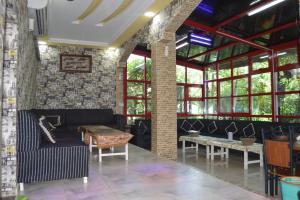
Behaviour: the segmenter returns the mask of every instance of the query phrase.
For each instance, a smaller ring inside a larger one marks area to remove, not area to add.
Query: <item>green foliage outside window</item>
[[[248,93],[248,78],[243,78],[239,79],[235,79],[233,82],[233,87],[234,95],[236,96],[243,95],[247,95]]]
[[[145,113],[145,102],[142,100],[127,100],[127,114],[136,115],[141,115]]]
[[[208,81],[206,90],[207,94],[207,97],[216,97],[217,95],[217,90],[216,83],[215,81],[213,82],[209,82]]]
[[[252,94],[263,93],[267,93],[271,92],[271,73],[264,73],[260,74],[257,74],[252,76],[252,86],[251,88]]]
[[[253,96],[252,99],[252,114],[255,115],[271,115],[272,113],[272,103],[271,96],[269,95],[264,95],[260,96]]]
[[[229,80],[227,81],[221,81],[220,84],[220,97],[227,97],[231,96],[231,81]]]
[[[279,98],[279,113],[280,115],[291,116],[299,116],[300,114],[300,94],[287,94],[285,95],[280,95]]]
[[[176,81],[180,83],[185,83],[185,76],[186,78],[185,73],[185,67],[178,65],[176,67]]]
[[[268,56],[269,58],[268,54],[260,54],[262,55],[254,56],[252,59],[252,70],[256,70],[260,69],[267,68],[269,67]]]
[[[189,89],[189,97],[194,98],[201,98],[202,96],[202,88],[198,87],[189,87],[188,91]]]
[[[128,82],[127,85],[127,96],[134,97],[144,97],[144,83],[138,83],[132,82]]]
[[[224,63],[221,63],[219,66],[219,79],[224,78],[230,77],[231,76],[231,72],[230,63],[228,62]]]
[[[205,75],[206,79],[207,80],[213,80],[217,79],[216,74],[216,66],[209,66],[211,67],[207,67],[205,72],[206,76]]]
[[[296,69],[295,69],[284,71],[282,71],[278,72],[278,91],[299,91],[300,89],[300,68]]]
[[[291,48],[293,49],[288,49],[277,53],[278,62],[278,66],[283,66],[289,64],[293,64],[298,62],[297,49],[295,48]]]
[[[144,75],[145,61],[144,57],[132,54],[131,54],[127,61],[127,79],[130,80],[144,80]]]

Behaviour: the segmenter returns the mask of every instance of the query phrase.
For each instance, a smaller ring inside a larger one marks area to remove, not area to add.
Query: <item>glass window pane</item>
[[[144,100],[127,100],[127,114],[134,115],[138,115],[145,114],[145,104]]]
[[[271,96],[267,95],[264,95],[260,96],[253,96],[252,99],[252,114],[255,115],[271,115],[272,113],[272,105]]]
[[[271,92],[271,73],[264,73],[260,74],[254,75],[252,77],[252,85],[251,90],[253,94],[262,93],[267,93]]]
[[[224,78],[230,77],[231,76],[231,72],[230,63],[228,62],[224,63],[221,63],[219,66],[219,79]]]
[[[145,59],[144,57],[133,54],[131,54],[128,59],[127,62],[127,79],[130,80],[144,80],[144,71]]]
[[[207,102],[207,106],[206,104],[207,109],[206,113],[209,114],[217,114],[217,99],[208,99]]]
[[[210,97],[215,97],[217,96],[217,92],[216,83],[215,81],[213,82],[208,82],[207,85],[206,91],[207,95],[205,96]]]
[[[183,100],[184,98],[184,86],[177,86],[177,99],[179,100]]]
[[[177,100],[177,113],[184,113],[184,101],[180,100]]]
[[[278,72],[278,87],[277,85],[278,92],[291,91],[299,91],[300,89],[300,68],[296,69],[294,69],[283,71]]]
[[[202,96],[202,88],[200,87],[189,87],[188,91],[189,89],[189,97],[194,98],[201,98]]]
[[[220,112],[223,113],[230,113],[231,111],[231,98],[220,98]]]
[[[187,104],[189,114],[203,114],[203,102],[201,101],[188,101]]]
[[[231,96],[231,81],[229,80],[227,81],[221,81],[220,84],[220,97],[226,97]]]
[[[144,97],[144,83],[137,83],[131,82],[127,82],[127,96],[134,97]]]
[[[269,55],[267,54],[260,54],[262,55],[254,56],[252,59],[252,70],[256,70],[266,68],[270,67],[269,66],[268,59]]]
[[[234,100],[234,112],[237,113],[248,113],[249,111],[249,102],[248,97],[235,97]]]
[[[149,99],[147,101],[147,111],[148,113],[152,111],[152,101],[153,100]]]
[[[208,67],[207,67],[205,72],[206,74],[205,78],[207,79],[205,80],[213,80],[217,79],[216,74],[216,66],[210,66]]]
[[[139,119],[143,119],[145,118],[137,117],[127,117],[127,124],[129,125],[133,125],[135,121],[135,120]]]
[[[217,60],[218,51],[213,51],[215,52],[211,52],[209,55],[209,60],[210,64],[212,62],[218,61]]]
[[[247,57],[243,57],[245,58],[242,58],[233,62],[233,75],[236,76],[241,75],[248,74],[248,61]]]
[[[151,98],[152,96],[152,91],[151,84],[147,84],[147,98]]]
[[[234,83],[233,88],[234,96],[245,95],[249,94],[248,93],[248,78],[240,78],[242,79],[237,79],[233,81]]]
[[[300,94],[288,94],[284,95],[280,95],[278,96],[279,110],[279,115],[290,116],[300,116]]]
[[[288,49],[278,52],[277,54],[278,62],[278,66],[285,66],[283,65],[298,63],[297,49],[295,48],[290,48],[292,49]]]
[[[176,81],[180,83],[185,83],[185,67],[178,65],[176,65]]]
[[[220,60],[230,57],[232,54],[232,50],[233,46],[229,47],[228,47],[219,51],[220,56],[219,54],[219,60]]]
[[[196,84],[202,84],[203,82],[203,71],[191,68],[187,68],[187,83]]]
[[[151,80],[151,70],[152,60],[150,58],[146,58],[146,80]]]

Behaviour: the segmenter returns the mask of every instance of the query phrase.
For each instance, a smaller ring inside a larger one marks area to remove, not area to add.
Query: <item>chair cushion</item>
[[[39,120],[39,124],[42,130],[41,133],[44,139],[53,143],[57,142],[55,140],[55,136],[53,130],[56,128],[54,127],[53,126],[49,121],[44,117],[46,116],[41,116]]]

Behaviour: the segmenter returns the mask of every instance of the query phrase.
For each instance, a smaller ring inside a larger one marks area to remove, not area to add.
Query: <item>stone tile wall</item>
[[[42,45],[40,47],[41,59],[42,65],[38,73],[37,82],[38,83],[36,96],[37,108],[44,109],[51,109],[55,108],[68,109],[101,108],[110,108],[115,109],[115,103],[116,71],[118,52],[116,51],[94,49],[92,48],[81,48],[73,46],[48,46]],[[70,73],[60,72],[59,68],[60,62],[60,53],[83,55],[92,55],[92,73]]]

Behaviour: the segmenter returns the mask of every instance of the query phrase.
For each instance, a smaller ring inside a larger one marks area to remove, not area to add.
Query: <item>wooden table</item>
[[[91,125],[93,126],[87,125],[79,127],[83,134],[84,143],[89,145],[90,152],[92,152],[92,147],[96,147],[98,148],[99,156],[99,162],[102,162],[102,157],[109,156],[115,156],[124,155],[126,160],[128,160],[128,144],[129,140],[134,136],[130,134],[110,127],[104,126]],[[125,146],[125,151],[116,153],[114,151],[114,147],[122,147],[120,146]],[[109,153],[103,153],[102,150],[104,149],[109,149],[112,151]]]

